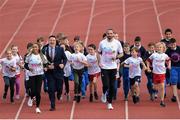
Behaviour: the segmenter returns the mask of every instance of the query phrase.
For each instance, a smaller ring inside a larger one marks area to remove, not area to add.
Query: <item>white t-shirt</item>
[[[165,64],[166,60],[169,60],[169,58],[167,54],[163,53],[156,53],[158,52],[154,53],[148,58],[151,60],[152,60],[153,73],[158,74],[165,74],[166,73],[166,69]]]
[[[44,74],[43,63],[41,58],[39,54],[38,55],[32,54],[28,56],[27,55],[25,62],[28,63],[28,67],[32,69],[33,69],[33,71],[29,71],[29,76],[33,76],[40,75]]]
[[[20,68],[19,64],[23,62],[22,57],[18,55],[12,57],[16,60],[17,67],[16,65],[16,73],[17,75],[20,74]]]
[[[123,52],[121,44],[118,40],[114,39],[110,42],[106,39],[105,39],[100,42],[98,52],[99,52],[103,53],[101,54],[101,58],[100,62],[102,66],[102,69],[115,69],[117,68],[117,64],[116,60],[113,60],[114,57],[115,59],[118,53],[123,53]]]
[[[9,60],[6,58],[2,58],[4,59],[0,59],[0,63],[2,66],[2,70],[3,76],[11,77],[15,77],[16,73],[16,71],[12,71],[11,72],[10,67],[16,67],[16,60],[14,59]]]
[[[73,69],[75,69],[79,70],[84,68],[84,64],[79,61],[80,60],[83,61],[87,61],[86,56],[83,54],[79,52],[80,53],[73,53],[70,59],[71,62],[72,60],[72,65]],[[79,60],[78,60],[78,59],[79,59]]]
[[[100,72],[100,68],[98,64],[98,61],[96,53],[95,55],[88,54],[86,57],[87,59],[87,61],[90,66],[88,68],[88,74],[92,75]]]
[[[141,70],[140,65],[143,61],[141,57],[133,58],[135,57],[131,57],[127,58],[124,62],[124,63],[129,65],[130,66],[129,69],[129,77],[132,78],[136,77],[137,76],[141,76]]]
[[[65,77],[69,77],[71,74],[71,67],[70,62],[69,62],[72,54],[68,51],[65,51],[65,54],[67,58],[67,60],[66,64],[64,68],[64,75]]]

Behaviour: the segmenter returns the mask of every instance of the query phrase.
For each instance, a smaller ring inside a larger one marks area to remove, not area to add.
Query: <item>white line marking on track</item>
[[[26,20],[29,15],[37,0],[34,0],[32,4],[24,18],[21,22],[16,30],[6,45],[0,55],[1,56],[2,56],[10,44],[13,40],[16,35],[19,31]]]
[[[125,101],[125,120],[128,120],[129,119],[128,112],[128,101]]]
[[[155,0],[152,0],[154,9],[156,16],[159,28],[162,40],[163,38],[163,36],[161,24],[159,17],[163,14],[164,14],[172,10],[172,9],[168,11],[168,10],[159,14],[158,13],[158,12]],[[177,100],[178,108],[180,111],[180,103],[179,98],[177,93]]]
[[[161,12],[162,13],[159,13],[158,17],[159,15],[159,17],[170,12],[172,12],[180,9],[179,7],[177,8],[169,9],[169,10]]]
[[[3,8],[8,1],[9,0],[5,0],[1,6],[0,5],[0,10]]]
[[[85,40],[85,47],[87,44],[90,32],[90,30],[93,18],[94,11],[95,5],[96,0],[93,0],[92,4],[91,9],[90,17],[88,25],[87,32]],[[77,102],[73,101],[73,105],[71,110],[70,119],[71,120],[73,120],[75,107],[76,103]]]
[[[15,120],[18,120],[18,118],[22,109],[26,99],[26,95],[24,95],[23,99],[17,113],[16,112]]]
[[[96,0],[93,0],[93,2],[91,8],[90,18],[89,21],[86,35],[85,42],[84,43],[86,47],[87,43],[89,36],[92,22],[93,18],[94,11],[95,5]]]
[[[123,4],[122,2],[123,6],[123,41],[126,42],[126,10],[125,12],[126,9],[126,5],[125,7],[126,3],[125,5],[125,0],[122,0]],[[125,120],[128,120],[129,115],[128,117],[129,114],[128,111],[128,101],[125,101]]]
[[[73,101],[73,104],[71,109],[70,120],[73,120],[74,113],[76,101]]]
[[[155,0],[152,0],[154,9],[155,12],[158,25],[161,37],[163,40],[163,35],[162,28],[158,14],[158,11],[156,5]]]
[[[19,31],[22,26],[29,15],[32,9],[37,1],[38,0],[34,0],[26,15],[23,20],[22,20],[20,24],[11,38],[8,42],[3,50],[0,55],[1,57],[2,55],[5,51],[16,35]],[[15,120],[17,120],[21,111],[25,101],[26,97],[25,94],[24,97],[18,110],[15,117]]]
[[[123,4],[123,41],[126,42],[126,17],[125,4],[125,0],[122,0]]]
[[[63,0],[63,2],[61,6],[56,20],[50,33],[50,35],[54,33],[52,32],[54,32],[60,18],[62,14],[66,1],[67,0]]]

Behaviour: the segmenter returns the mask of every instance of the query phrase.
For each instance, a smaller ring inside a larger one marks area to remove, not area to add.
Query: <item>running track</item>
[[[146,47],[148,42],[151,41],[155,42],[160,40],[163,36],[164,29],[168,27],[173,29],[174,36],[177,40],[180,39],[179,30],[178,26],[180,26],[179,20],[180,8],[179,10],[180,0],[85,0],[30,0],[0,0],[0,39],[1,43],[0,50],[0,57],[2,57],[6,48],[12,44],[17,44],[20,48],[21,54],[24,54],[26,50],[26,44],[30,41],[34,41],[39,36],[44,36],[46,37],[50,34],[61,32],[66,33],[69,37],[70,41],[72,40],[74,35],[80,35],[87,45],[92,42],[98,44],[103,32],[108,28],[114,28],[119,34],[120,38],[131,43],[136,35],[141,36],[143,40],[142,43]],[[166,99],[167,107],[163,108],[159,107],[159,101],[153,103],[149,101],[149,97],[147,94],[146,83],[146,79],[144,76],[141,85],[141,100],[140,104],[136,105],[133,104],[130,97],[128,102],[123,101],[122,87],[119,91],[118,96],[118,100],[114,102],[114,111],[108,111],[105,105],[99,101],[93,103],[89,103],[87,98],[83,100],[79,105],[72,101],[66,102],[65,100],[57,102],[57,110],[54,112],[49,112],[49,102],[47,94],[42,93],[42,99],[41,106],[42,114],[36,115],[34,109],[27,107],[27,101],[24,97],[23,80],[23,76],[22,74],[21,87],[21,98],[15,105],[11,105],[7,99],[7,103],[0,102],[0,119],[7,118],[11,119],[28,118],[36,119],[39,118],[51,118],[74,119],[86,118],[93,119],[91,118],[124,119],[130,119],[134,118],[138,119],[143,118],[180,118],[178,103],[170,103],[171,92],[170,88],[167,88],[167,97]],[[3,80],[1,80],[0,85],[1,89],[0,94],[2,97],[3,89]],[[101,94],[101,83],[99,80],[99,94]]]

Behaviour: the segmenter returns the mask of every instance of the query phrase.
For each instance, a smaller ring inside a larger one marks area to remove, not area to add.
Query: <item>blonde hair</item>
[[[79,42],[74,42],[73,46],[77,46],[75,45],[79,46],[80,50],[80,52],[83,48],[83,47],[82,43],[78,41]]]
[[[163,52],[165,52],[167,48],[166,49],[166,44],[163,42],[159,42],[155,44],[155,47],[161,46],[161,44],[163,48]]]
[[[12,49],[10,48],[9,48],[5,51],[6,55],[9,51],[10,52],[12,53]]]

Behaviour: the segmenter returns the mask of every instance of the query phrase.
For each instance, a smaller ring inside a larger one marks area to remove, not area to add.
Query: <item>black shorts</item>
[[[141,76],[136,76],[133,78],[129,78],[130,80],[130,84],[132,87],[135,83],[136,82],[140,83],[141,81]]]

